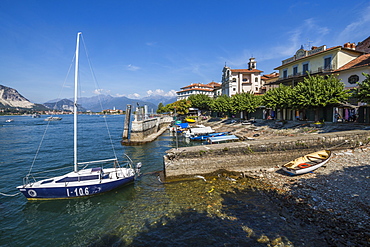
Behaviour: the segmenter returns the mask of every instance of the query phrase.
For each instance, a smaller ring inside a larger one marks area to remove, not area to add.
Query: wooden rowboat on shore
[[[282,166],[283,170],[291,175],[298,175],[310,172],[322,166],[330,160],[331,156],[331,151],[327,150],[322,150],[316,152],[305,155],[287,163]]]

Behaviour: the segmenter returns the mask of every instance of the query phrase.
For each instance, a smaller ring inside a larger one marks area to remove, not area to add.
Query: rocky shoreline
[[[245,175],[267,184],[275,193],[274,194],[286,207],[292,210],[281,214],[296,215],[299,219],[318,226],[324,235],[327,243],[331,246],[370,246],[370,145],[355,148],[336,151],[329,162],[324,166],[311,173],[298,176],[288,176],[278,167],[257,171],[252,171]],[[312,127],[308,124],[290,123],[285,126],[276,126],[274,122],[261,122],[245,126],[239,123],[224,124],[220,123],[212,125],[216,131],[229,131],[242,139],[247,137],[262,138],[271,138],[275,136],[283,136],[302,135],[356,129],[369,129],[368,125],[346,123],[340,124],[327,124],[320,128]]]

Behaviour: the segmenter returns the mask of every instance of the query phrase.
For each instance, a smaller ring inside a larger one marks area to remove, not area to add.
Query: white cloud
[[[111,91],[110,90],[100,89],[96,89],[92,92],[97,95],[104,94],[110,94]]]
[[[127,96],[125,94],[121,94],[117,93],[116,92],[115,97],[122,97]]]
[[[140,94],[136,93],[132,93],[134,94],[130,94],[126,97],[133,99],[137,99],[140,98]]]
[[[176,96],[176,92],[175,90],[171,90],[167,92],[163,91],[165,90],[159,89],[157,89],[153,91],[152,90],[148,90],[146,93],[148,94],[145,96],[153,96],[157,95],[164,96],[169,96],[171,97]]]
[[[129,64],[128,66],[127,64],[127,70],[134,71],[140,70],[140,67],[132,65],[133,64]]]

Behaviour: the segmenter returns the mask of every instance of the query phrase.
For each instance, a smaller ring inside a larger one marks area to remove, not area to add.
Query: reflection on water
[[[135,183],[101,195],[70,200],[44,201],[27,202],[24,197],[0,197],[0,218],[2,226],[0,237],[0,243],[4,246],[77,246],[182,246],[186,245],[205,246],[263,246],[279,242],[289,246],[290,241],[300,245],[305,238],[310,239],[311,235],[318,234],[314,230],[304,236],[292,233],[291,228],[301,229],[293,221],[281,216],[282,206],[271,198],[267,187],[247,178],[239,178],[231,179],[224,174],[207,177],[206,181],[199,179],[162,184],[157,177],[163,166],[163,156],[167,150],[176,146],[175,138],[166,133],[153,142],[140,146],[121,146],[120,141],[123,125],[124,116],[106,116],[118,157],[123,157],[123,153],[127,153],[134,162],[143,162],[142,175]],[[22,177],[27,173],[45,127],[46,121],[25,116],[16,116],[12,124],[0,127],[0,167],[2,171],[0,182],[1,192],[14,192],[16,186],[22,183]],[[66,116],[61,120],[49,126],[52,136],[44,141],[45,146],[34,169],[42,170],[46,168],[67,167],[72,164],[72,143],[69,139],[72,116]],[[100,139],[96,133],[101,133],[103,126],[97,123],[99,116],[80,116],[89,123],[80,130],[88,133],[92,141],[84,138],[80,143],[85,149],[79,154],[82,159],[94,156],[105,158],[109,154],[101,148],[109,142],[105,139]],[[180,146],[188,145],[184,138],[178,138]]]

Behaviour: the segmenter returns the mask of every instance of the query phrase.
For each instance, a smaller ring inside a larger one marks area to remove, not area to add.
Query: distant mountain
[[[0,86],[0,108],[16,109],[35,110],[44,110],[48,109],[45,106],[38,104],[31,103],[30,101],[23,96],[16,90],[12,88],[1,85]]]
[[[161,104],[166,105],[177,101],[177,97],[176,96],[172,97],[158,95],[154,95],[152,96],[148,96],[141,99],[141,100],[155,104],[157,107],[159,103],[163,103]]]
[[[152,103],[141,100],[135,99],[130,99],[126,97],[113,97],[109,95],[98,95],[100,96],[95,96],[88,98],[80,98],[79,100],[79,104],[86,109],[91,111],[96,112],[108,109],[117,109],[126,110],[127,104],[129,104],[136,108],[137,105],[142,106],[147,105],[148,107],[148,111],[151,112],[155,112],[158,106]],[[99,100],[100,99],[101,104],[100,106]]]
[[[53,102],[49,101],[49,102],[42,104],[45,106],[51,109],[61,111],[71,111],[72,113],[74,106],[74,102],[71,100],[67,99],[63,99]],[[78,111],[86,112],[85,111],[87,110],[84,108],[79,104]]]
[[[141,106],[147,105],[149,112],[155,112],[159,103],[166,105],[176,101],[176,97],[168,97],[156,95],[154,96],[149,96],[142,99],[132,99],[125,97],[115,97],[108,95],[101,95],[97,96],[80,98],[78,102],[79,106],[79,111],[84,111],[89,110],[95,112],[99,112],[108,109],[118,109],[125,110],[128,104],[132,105],[135,111],[136,106]],[[51,100],[43,104],[36,104],[31,102],[24,97],[16,90],[12,88],[0,85],[0,108],[21,109],[44,111],[52,109],[63,111],[73,111],[73,99],[61,99]]]
[[[16,90],[12,88],[1,85],[0,86],[0,105],[3,109],[4,107],[15,108],[28,108],[30,109],[36,106],[24,97]]]

